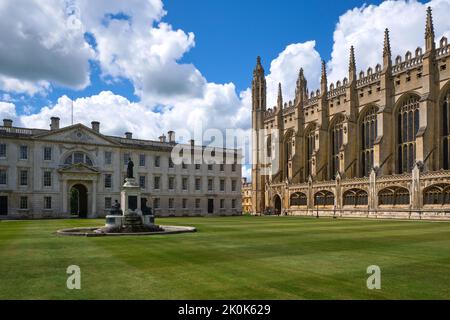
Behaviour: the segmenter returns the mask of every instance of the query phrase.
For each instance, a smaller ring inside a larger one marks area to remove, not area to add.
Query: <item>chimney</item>
[[[126,132],[125,135],[126,139],[132,139],[132,133],[130,132]]]
[[[175,132],[173,131],[168,131],[168,135],[169,143],[175,143]]]
[[[166,137],[164,134],[160,136],[159,139],[160,142],[166,142]]]
[[[12,125],[13,121],[10,119],[3,119],[3,126],[6,127],[12,127]]]
[[[51,130],[58,130],[60,127],[60,118],[58,117],[51,117],[51,124],[50,126]]]
[[[93,130],[98,133],[100,132],[100,122],[96,121],[92,121],[91,123],[92,127],[92,131]]]

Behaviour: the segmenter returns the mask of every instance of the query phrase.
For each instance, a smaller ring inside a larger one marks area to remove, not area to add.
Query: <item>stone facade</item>
[[[126,133],[125,137],[106,136],[100,132],[100,123],[94,121],[91,128],[80,124],[59,128],[59,118],[52,118],[51,130],[28,129],[14,127],[11,120],[5,119],[0,129],[0,217],[15,218],[70,217],[73,210],[70,199],[70,192],[75,188],[79,194],[76,213],[82,217],[104,217],[116,200],[120,202],[120,193],[126,174],[128,159],[132,159],[134,163],[134,175],[141,188],[142,197],[147,200],[147,206],[152,207],[157,216],[228,215],[241,214],[241,165],[235,160],[242,156],[240,151],[228,149],[215,149],[215,155],[235,159],[222,164],[217,163],[207,164],[202,162],[202,154],[210,150],[202,146],[195,146],[193,141],[188,145],[175,144],[175,132],[169,132],[169,141],[163,134],[158,141],[152,141],[133,139],[131,133]],[[196,158],[195,162],[175,163],[171,160],[171,153],[174,146],[183,146],[183,158],[186,150],[190,151],[187,159]]]
[[[245,213],[252,213],[252,184],[248,182],[246,178],[242,178],[242,212]]]
[[[391,217],[450,218],[450,46],[444,36],[436,45],[431,10],[427,10],[425,22],[425,48],[419,47],[412,53],[408,52],[403,56],[391,57],[389,30],[385,30],[383,52],[379,53],[383,63],[357,73],[354,48],[350,48],[348,77],[334,83],[328,84],[325,63],[323,63],[320,89],[309,92],[302,68],[299,73],[294,100],[284,104],[280,83],[277,105],[272,108],[266,109],[266,85],[264,69],[258,56],[252,84],[253,103],[252,109],[253,143],[252,194],[253,213],[262,213],[270,207],[285,214]]]

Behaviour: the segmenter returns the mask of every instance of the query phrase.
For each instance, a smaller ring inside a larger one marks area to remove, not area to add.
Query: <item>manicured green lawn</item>
[[[300,218],[296,217],[221,217],[217,218],[173,218],[156,220],[160,224],[197,226],[198,233],[147,237],[109,237],[93,238],[56,236],[54,232],[61,228],[102,225],[104,220],[6,221],[0,222],[0,299],[301,299],[432,299],[450,299],[450,222],[420,222]],[[81,269],[82,290],[68,290],[66,268],[70,265],[78,265]],[[368,290],[366,286],[368,265],[378,265],[381,269],[381,290]]]

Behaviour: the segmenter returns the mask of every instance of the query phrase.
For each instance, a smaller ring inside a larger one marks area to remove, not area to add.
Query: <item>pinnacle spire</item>
[[[327,79],[326,64],[324,60],[322,60],[321,80],[321,90],[322,94],[325,94],[327,90]]]
[[[428,7],[427,10],[426,22],[425,35],[425,42],[426,50],[428,51],[434,49],[435,47],[434,39],[435,39],[434,29],[432,15],[432,11],[431,7]]]
[[[384,40],[383,53],[383,57],[390,56],[391,56],[391,48],[390,43],[389,30],[390,29],[386,28],[384,34]]]
[[[324,60],[322,60],[322,64],[321,77],[321,82],[326,82],[327,80],[326,64]]]
[[[356,66],[355,57],[354,48],[352,45],[350,49],[349,66],[349,82],[351,83],[356,80]]]
[[[261,63],[261,57],[259,56],[257,56],[257,60],[255,69],[254,70],[254,76],[264,76],[264,72],[265,72],[263,67]]]
[[[277,103],[280,109],[282,108],[283,103],[282,90],[281,83],[279,83],[278,88],[278,96]]]
[[[295,101],[298,102],[302,102],[305,97],[306,99],[307,82],[304,75],[304,71],[303,68],[300,68],[300,69],[297,81],[297,85],[295,95]]]
[[[349,71],[356,71],[356,66],[354,50],[353,44],[350,48],[349,66]]]

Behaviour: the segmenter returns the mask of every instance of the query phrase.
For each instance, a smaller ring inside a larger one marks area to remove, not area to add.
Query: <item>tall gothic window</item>
[[[411,172],[414,165],[416,148],[415,143],[415,138],[419,128],[419,96],[411,96],[403,102],[398,111],[397,118],[397,172],[400,173]]]
[[[335,176],[339,169],[339,157],[340,149],[343,143],[343,125],[344,119],[343,115],[338,115],[336,120],[333,125],[331,129],[331,166],[331,176],[333,180]]]
[[[450,132],[450,88],[444,98],[442,108],[442,114],[443,128],[442,132],[443,156],[443,169],[447,170],[450,169]]]
[[[315,149],[315,134],[314,127],[310,129],[306,135],[306,178],[310,175],[312,174],[312,156]]]
[[[267,153],[267,157],[270,159],[272,156],[272,136],[270,133],[267,137],[266,147]]]
[[[377,134],[377,114],[378,108],[374,106],[369,109],[365,115],[362,120],[361,127],[361,170],[362,176],[367,176],[370,174],[370,170],[373,168],[374,156],[374,142],[376,138]]]

